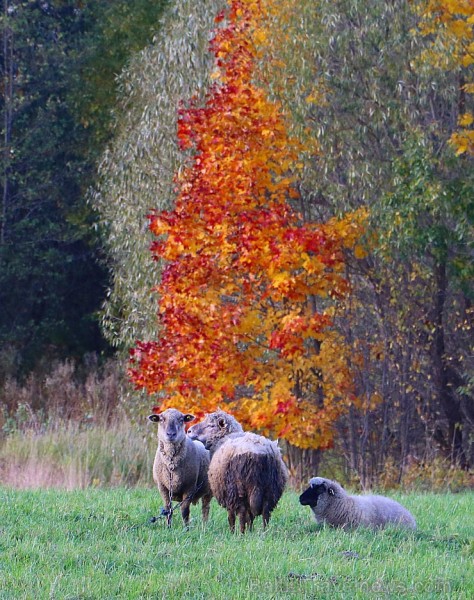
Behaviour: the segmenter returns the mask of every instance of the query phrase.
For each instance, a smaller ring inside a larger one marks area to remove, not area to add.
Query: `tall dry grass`
[[[125,417],[110,424],[102,424],[86,427],[77,422],[71,421],[56,422],[40,431],[30,430],[13,432],[4,439],[0,447],[0,480],[2,484],[17,488],[57,487],[66,489],[83,488],[91,486],[120,486],[149,485],[151,481],[153,451],[150,440],[140,435],[135,426]]]
[[[109,360],[101,365],[96,355],[87,355],[80,364],[70,360],[55,363],[46,371],[40,370],[30,373],[24,382],[8,376],[0,386],[0,426],[5,433],[13,429],[24,429],[41,428],[47,423],[65,419],[69,420],[105,423],[112,418],[116,409],[120,404],[123,384],[123,368],[117,360]]]
[[[110,361],[104,365],[89,357],[85,364],[76,364],[70,361],[55,364],[49,373],[32,373],[23,383],[7,378],[0,389],[0,483],[17,488],[55,487],[69,489],[93,486],[115,486],[150,485],[155,442],[149,434],[145,420],[134,423],[122,406],[122,370],[117,361]]]

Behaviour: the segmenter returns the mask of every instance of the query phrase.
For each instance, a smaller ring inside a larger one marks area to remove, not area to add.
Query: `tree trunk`
[[[319,466],[321,457],[321,451],[312,449],[302,449],[285,442],[284,451],[285,461],[288,467],[290,477],[289,481],[290,485],[293,489],[300,490],[307,485],[309,479],[318,475]]]
[[[433,355],[434,379],[437,399],[447,421],[448,427],[447,435],[442,436],[438,435],[438,440],[445,450],[449,450],[450,460],[463,468],[467,468],[467,462],[463,447],[462,433],[463,417],[461,410],[460,401],[456,396],[456,382],[450,374],[451,371],[446,364],[445,335],[443,320],[447,286],[446,261],[440,260],[435,267],[435,274],[436,290],[434,312],[434,324]]]

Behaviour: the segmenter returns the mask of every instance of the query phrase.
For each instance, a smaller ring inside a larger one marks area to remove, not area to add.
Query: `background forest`
[[[328,426],[322,435],[299,445],[287,440],[286,453],[296,483],[323,469],[364,486],[469,485],[474,459],[473,259],[474,175],[473,115],[474,6],[471,0],[283,0],[242,3],[262,7],[262,19],[253,30],[255,49],[249,86],[280,111],[271,128],[281,133],[279,149],[294,148],[275,186],[299,217],[293,228],[305,232],[308,261],[315,257],[311,240],[318,234],[333,242],[341,235],[333,281],[345,281],[340,297],[309,287],[298,314],[331,314],[331,325],[304,341],[306,373],[294,356],[286,356],[285,368],[291,369],[291,395]],[[27,460],[38,478],[38,459],[48,451],[52,460],[41,483],[54,483],[55,472],[72,485],[136,483],[150,474],[143,419],[166,391],[147,376],[134,378],[153,395],[134,390],[127,377],[128,351],[157,339],[157,298],[173,298],[177,288],[168,288],[159,280],[173,249],[156,250],[160,215],[171,215],[182,200],[176,178],[198,173],[190,147],[183,149],[177,110],[192,122],[194,110],[215,106],[212,85],[226,84],[239,68],[218,75],[209,43],[233,18],[215,19],[227,5],[226,0],[3,1],[1,18],[2,120],[0,243],[0,474],[13,481]],[[236,379],[222,397],[254,415],[273,415],[261,428],[277,434],[296,427],[299,415],[265,390],[274,386],[285,350],[274,334],[274,345],[251,359],[269,372],[260,397],[257,383]],[[246,334],[259,344],[268,309],[246,315]],[[297,302],[289,293],[271,299],[288,323]],[[89,449],[72,464],[64,463],[72,438]],[[355,215],[366,215],[352,235],[345,228]],[[344,379],[338,399],[330,386],[343,371]],[[246,265],[249,274],[261,259],[257,253]],[[276,202],[268,220],[276,223],[279,207]],[[241,358],[253,346],[238,342]],[[221,306],[221,323],[232,301]],[[238,306],[247,307],[248,296],[241,296]],[[213,111],[215,129],[223,122]],[[193,344],[180,349],[189,356]]]

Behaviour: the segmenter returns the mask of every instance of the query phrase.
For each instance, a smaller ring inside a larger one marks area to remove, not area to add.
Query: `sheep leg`
[[[258,488],[252,490],[249,496],[249,506],[250,512],[254,515],[258,515],[262,514],[263,500],[263,491]]]
[[[236,516],[235,512],[229,509],[228,512],[228,521],[231,532],[234,533],[235,531],[235,524]]]
[[[181,513],[182,517],[185,527],[189,527],[190,510],[191,498],[187,497],[182,501],[181,508]]]
[[[172,505],[171,494],[169,494],[167,499],[165,502],[165,510],[167,525],[169,527],[171,527],[172,521],[173,512]]]
[[[253,529],[254,516],[252,514],[248,514],[248,518],[247,522],[248,530],[250,531],[254,530]]]
[[[269,511],[268,506],[265,505],[262,512],[263,528],[264,529],[265,529],[269,522],[270,518],[270,509]]]
[[[210,506],[210,502],[212,497],[211,495],[207,495],[203,496],[201,501],[202,503],[202,518],[204,523],[207,523],[209,515]]]
[[[165,509],[161,511],[161,516],[165,515],[167,520],[168,527],[171,527],[172,513],[172,499],[170,491],[168,488],[160,484],[158,486],[163,502],[165,506]]]
[[[241,507],[238,513],[240,525],[240,531],[242,534],[246,532],[245,531],[247,525],[250,521],[249,517],[249,513],[245,507]]]
[[[262,514],[263,502],[263,494],[261,489],[257,488],[252,490],[250,495],[249,502],[248,514],[249,528],[251,530],[253,525],[254,517]]]

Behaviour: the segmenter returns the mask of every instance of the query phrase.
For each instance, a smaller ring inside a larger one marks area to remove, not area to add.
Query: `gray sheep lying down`
[[[348,495],[340,484],[325,478],[315,477],[309,481],[310,487],[301,494],[299,500],[302,505],[310,506],[315,518],[318,523],[326,523],[332,526],[351,528],[359,526],[382,528],[390,524],[409,528],[416,529],[416,523],[414,518],[407,509],[397,502],[384,496],[368,495],[364,496]]]
[[[246,528],[251,530],[255,517],[262,515],[264,529],[270,520],[270,515],[281,497],[288,478],[286,466],[283,462],[277,443],[259,435],[244,431],[234,417],[222,411],[217,411],[206,416],[204,420],[189,429],[188,434],[192,439],[200,440],[211,453],[211,460],[208,473],[211,490],[220,505],[227,510],[230,529],[234,532],[236,519],[238,515],[241,533],[245,532]]]
[[[185,429],[185,423],[192,421],[194,416],[182,413],[175,409],[168,409],[159,414],[153,414],[148,417],[150,421],[158,423],[158,444],[153,467],[153,478],[157,485],[166,508],[166,513],[168,517],[168,525],[171,524],[172,508],[172,501],[177,501],[181,503],[181,513],[184,524],[188,527],[191,503],[195,504],[202,498],[202,515],[204,523],[208,519],[210,503],[212,496],[210,489],[207,473],[210,461],[210,454],[199,441],[194,441],[187,437]]]

